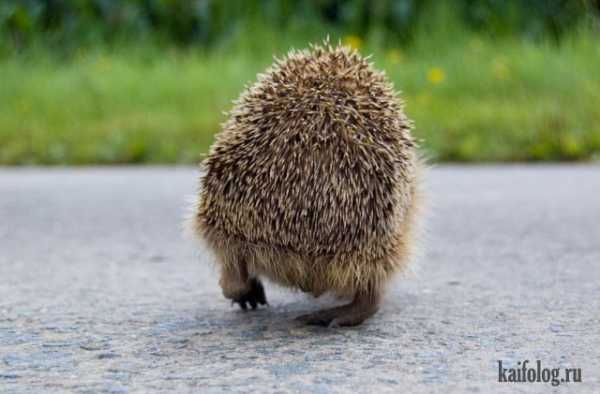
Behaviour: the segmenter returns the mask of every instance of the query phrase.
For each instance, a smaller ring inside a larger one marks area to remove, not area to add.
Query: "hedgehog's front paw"
[[[249,305],[252,309],[256,309],[258,305],[268,305],[263,285],[258,279],[254,278],[249,280],[249,284],[247,290],[238,296],[233,298],[232,303],[238,303],[242,310],[246,310]]]

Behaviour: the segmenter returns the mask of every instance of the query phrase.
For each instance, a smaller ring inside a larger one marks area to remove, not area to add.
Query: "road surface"
[[[0,169],[0,392],[28,393],[47,392],[287,392],[311,393],[416,392],[548,392],[555,389],[550,383],[501,383],[498,360],[512,369],[525,359],[533,369],[539,359],[543,368],[581,368],[582,382],[561,383],[556,392],[600,392],[600,166],[541,166],[437,167],[428,174],[429,207],[421,242],[423,246],[412,272],[395,280],[379,313],[362,327],[347,329],[308,328],[292,320],[294,316],[336,302],[265,285],[271,307],[254,312],[240,312],[222,298],[208,251],[181,236],[181,220],[185,213],[186,197],[195,194],[197,170],[187,168]]]

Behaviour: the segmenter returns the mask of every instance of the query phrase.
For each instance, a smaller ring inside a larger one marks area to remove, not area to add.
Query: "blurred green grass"
[[[0,165],[31,164],[195,163],[203,157],[225,118],[224,114],[245,84],[255,81],[255,75],[271,63],[273,55],[281,55],[293,46],[298,48],[325,36],[325,29],[313,28],[310,37],[292,32],[287,34],[254,27],[251,35],[244,33],[230,45],[211,50],[171,48],[165,46],[128,44],[82,49],[65,59],[40,46],[0,59]],[[332,35],[360,48],[363,54],[373,53],[372,61],[387,73],[406,102],[406,111],[416,124],[415,133],[428,155],[437,161],[485,161],[582,160],[599,159],[600,150],[600,42],[592,31],[581,29],[571,33],[560,42],[533,42],[511,37],[496,39],[463,31],[458,26],[455,31],[423,31],[409,47],[382,45],[375,34],[364,40],[354,36]]]

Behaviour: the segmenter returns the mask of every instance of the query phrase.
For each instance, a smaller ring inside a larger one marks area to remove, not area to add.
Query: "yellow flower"
[[[503,59],[495,59],[492,66],[492,70],[494,77],[500,80],[506,80],[510,78],[510,69],[506,63]]]
[[[403,56],[402,52],[398,49],[391,49],[386,53],[386,57],[389,62],[393,64],[398,64],[403,62]]]
[[[443,69],[442,69],[438,67],[434,67],[429,70],[427,74],[427,79],[428,79],[430,83],[434,84],[434,85],[442,83],[445,79],[446,77],[444,72]]]
[[[358,36],[354,35],[351,35],[344,37],[343,44],[355,50],[359,50],[362,46],[363,44],[363,40]]]

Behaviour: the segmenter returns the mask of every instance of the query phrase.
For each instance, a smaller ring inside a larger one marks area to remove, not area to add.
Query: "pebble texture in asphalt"
[[[45,392],[302,392],[326,393],[349,392],[550,392],[550,383],[498,383],[498,359],[509,367],[522,360],[540,360],[545,368],[581,367],[582,383],[562,383],[560,392],[600,392],[600,166],[511,166],[503,167],[438,167],[428,176],[429,210],[423,242],[424,248],[413,273],[396,280],[387,295],[382,310],[362,327],[351,329],[308,328],[292,320],[294,316],[336,302],[330,299],[318,299],[265,284],[271,307],[244,314],[221,297],[209,252],[182,238],[180,226],[185,209],[185,196],[195,192],[197,171],[191,168],[63,169],[0,169],[0,392],[30,393]]]

